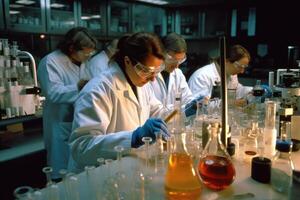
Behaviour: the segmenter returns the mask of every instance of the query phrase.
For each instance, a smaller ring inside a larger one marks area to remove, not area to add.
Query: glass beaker
[[[235,169],[233,165],[230,157],[226,150],[225,146],[222,143],[220,137],[221,128],[219,127],[219,123],[216,122],[209,125],[208,130],[210,137],[201,155],[200,160],[198,166],[199,174],[201,178],[203,183],[209,188],[215,190],[220,190],[224,189],[230,185],[234,181],[235,177]]]
[[[201,189],[201,183],[199,178],[193,166],[193,161],[191,155],[187,152],[186,141],[186,132],[175,131],[174,136],[175,141],[172,152],[169,157],[168,167],[165,178],[165,187],[166,199],[197,199],[200,197]]]

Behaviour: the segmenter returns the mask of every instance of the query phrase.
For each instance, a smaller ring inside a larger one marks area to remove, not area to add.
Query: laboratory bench
[[[46,167],[46,151],[44,147],[42,132],[42,117],[38,115],[29,115],[31,116],[26,116],[1,120],[0,121],[1,134],[0,137],[0,176],[2,180],[0,195],[0,199],[7,200],[14,199],[13,194],[14,189],[22,185],[30,185],[33,187],[39,188],[44,187],[46,180],[41,168]],[[10,132],[15,130],[15,132]]]

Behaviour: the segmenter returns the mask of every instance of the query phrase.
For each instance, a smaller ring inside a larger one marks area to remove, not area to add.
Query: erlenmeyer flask
[[[219,122],[215,122],[208,125],[208,130],[210,137],[202,153],[198,166],[199,174],[201,178],[203,183],[209,188],[215,190],[221,190],[227,187],[234,181],[235,177],[235,169],[233,165],[230,157],[226,150],[225,146],[222,143],[220,137],[221,128],[219,128]]]
[[[174,130],[174,139],[175,141],[173,147],[172,152],[169,157],[168,167],[165,178],[165,185],[166,199],[197,199],[200,197],[201,189],[201,183],[199,178],[193,166],[193,161],[191,155],[187,152],[186,141],[186,133],[180,131],[182,130],[180,127],[179,131]]]

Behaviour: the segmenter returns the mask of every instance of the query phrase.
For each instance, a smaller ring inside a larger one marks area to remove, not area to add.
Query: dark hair
[[[142,32],[138,32],[131,35],[126,35],[120,38],[118,44],[118,50],[115,54],[112,59],[116,61],[119,65],[123,66],[124,58],[126,56],[130,57],[129,58],[139,62],[143,63],[149,54],[151,54],[156,57],[162,59],[164,59],[164,52],[161,43],[159,39],[155,34],[151,33]]]
[[[62,41],[59,43],[57,48],[67,55],[70,55],[70,47],[74,47],[72,48],[76,51],[82,50],[84,48],[94,48],[95,50],[97,43],[97,41],[87,29],[83,27],[77,27],[70,29],[65,35]]]
[[[227,60],[228,60],[233,63],[234,62],[239,60],[244,57],[248,57],[249,61],[251,59],[250,54],[247,49],[246,50],[243,46],[239,45],[236,45],[232,46],[229,50],[227,56],[226,54]]]
[[[171,33],[166,36],[162,38],[162,42],[166,51],[172,51],[176,53],[186,53],[187,51],[187,45],[183,37],[180,35],[176,33]]]
[[[226,59],[232,63],[241,59],[244,57],[248,57],[249,61],[251,59],[250,54],[247,49],[240,45],[232,45],[226,52]],[[220,64],[220,56],[216,57],[209,58],[210,62],[218,62],[216,63]]]

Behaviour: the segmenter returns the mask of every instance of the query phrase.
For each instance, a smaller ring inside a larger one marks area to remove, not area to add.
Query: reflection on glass
[[[101,24],[101,22],[103,18],[101,14],[100,6],[91,6],[94,1],[89,0],[87,1],[81,1],[81,12],[82,12],[80,21],[81,25],[82,26],[92,30],[100,30],[102,29]]]
[[[164,35],[166,31],[162,29],[164,28],[162,27],[166,27],[166,21],[163,20],[165,15],[165,11],[161,8],[145,6],[146,5],[135,5],[134,14],[134,30],[135,32],[144,31],[149,32],[153,32],[159,35]],[[152,14],[155,13],[155,15]]]
[[[110,31],[115,32],[120,32],[125,33],[129,31],[129,8],[128,4],[123,4],[116,2],[112,2],[111,7],[111,16]]]
[[[50,0],[50,11],[51,9],[50,18],[50,26],[53,28],[70,28],[74,27],[75,23],[74,14],[74,3],[67,0]]]
[[[41,25],[41,14],[42,16],[41,9],[41,5],[40,1],[26,1],[14,0],[10,0],[9,3],[9,16],[10,24],[20,24],[33,26],[37,26]]]
[[[180,30],[182,35],[186,35],[193,36],[197,35],[198,31],[198,12],[183,12],[181,13],[180,24],[181,25]]]

